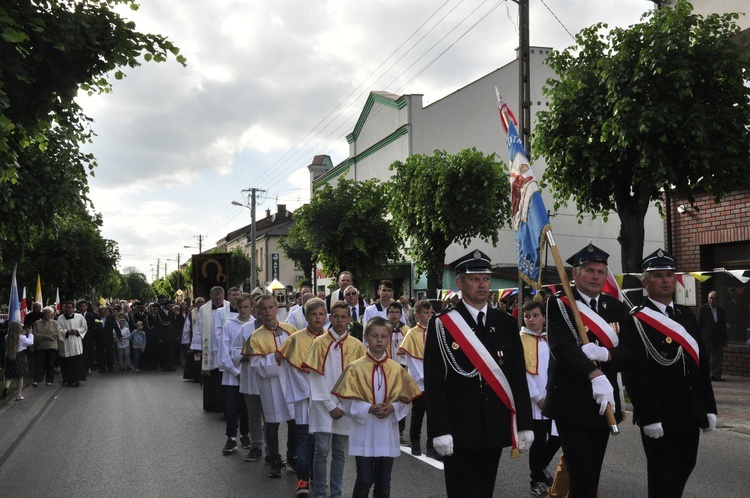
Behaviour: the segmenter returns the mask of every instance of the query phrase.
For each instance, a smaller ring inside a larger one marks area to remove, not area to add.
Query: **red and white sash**
[[[461,315],[455,309],[438,318],[462,350],[469,360],[511,413],[511,429],[512,449],[517,450],[517,442],[518,438],[515,403],[511,387],[500,367],[487,350]]]
[[[699,365],[699,348],[697,342],[686,330],[682,325],[658,311],[645,307],[640,309],[633,314],[637,319],[646,324],[665,336],[672,339],[682,346],[685,350],[693,359],[696,365]]]
[[[599,315],[581,301],[577,302],[585,305],[579,305],[578,309],[580,313],[583,324],[594,334],[604,347],[609,348],[615,348],[619,343],[619,338],[617,333],[614,328]],[[571,307],[570,302],[566,296],[562,296],[559,298],[566,306]]]

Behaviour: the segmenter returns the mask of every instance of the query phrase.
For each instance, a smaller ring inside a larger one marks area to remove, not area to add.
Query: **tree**
[[[474,237],[496,244],[498,240],[498,229],[510,224],[510,207],[508,178],[501,163],[496,162],[494,154],[486,155],[472,147],[451,155],[437,149],[432,156],[415,154],[408,157],[405,162],[397,161],[391,164],[390,169],[396,171],[388,183],[389,210],[402,236],[411,242],[406,252],[414,259],[416,271],[426,273],[428,278],[428,289],[436,289],[442,286],[442,281],[446,249],[453,243],[459,243],[466,247]]]
[[[88,192],[87,177],[88,170],[93,167],[92,157],[79,151],[77,145],[65,143],[64,132],[59,129],[49,131],[47,146],[44,150],[34,147],[23,149],[18,153],[19,163],[24,166],[19,168],[14,182],[0,182],[0,197],[3,201],[0,205],[0,268],[4,267],[6,262],[12,263],[22,260],[38,233],[57,230],[54,215],[57,214],[64,218],[68,212],[76,213],[91,206],[87,196]]]
[[[230,286],[236,286],[242,288],[242,284],[251,279],[252,271],[252,259],[239,247],[235,247],[230,251],[231,257],[231,272],[230,277],[231,279]],[[252,285],[255,287],[256,283]]]
[[[750,59],[736,41],[741,29],[735,24],[736,14],[700,16],[692,13],[692,5],[679,1],[674,8],[658,9],[644,15],[641,22],[627,29],[616,28],[604,35],[605,24],[597,24],[581,31],[576,37],[576,46],[549,55],[548,62],[559,77],[548,82],[545,92],[550,98],[550,109],[539,113],[532,146],[535,155],[545,157],[548,165],[543,178],[556,194],[556,209],[573,196],[580,215],[588,213],[594,216],[617,212],[621,221],[619,238],[624,272],[636,271],[643,252],[645,215],[650,203],[655,201],[659,207],[665,187],[693,203],[695,192],[712,193],[717,201],[727,192],[750,183],[746,165],[750,154],[750,89],[746,84],[750,69]]]
[[[142,297],[145,290],[151,287],[146,278],[146,275],[141,272],[135,267],[130,266],[123,269],[121,276],[122,282],[122,287],[120,293],[120,297],[127,299],[138,299]]]
[[[358,281],[366,283],[381,271],[385,265],[396,260],[399,255],[396,240],[397,233],[386,218],[387,204],[384,185],[376,180],[360,182],[342,179],[336,187],[327,184],[315,192],[311,202],[295,211],[295,222],[289,236],[300,236],[316,260],[327,274],[337,274],[344,269],[352,272]]]
[[[301,268],[305,278],[298,282],[298,286],[309,285],[315,267],[315,263],[313,253],[307,246],[303,236],[301,227],[297,227],[296,217],[295,213],[295,220],[287,236],[279,239],[279,245],[284,253],[285,257],[295,262],[298,267]]]
[[[111,273],[116,266],[119,257],[116,242],[102,237],[99,228],[102,222],[100,215],[92,215],[80,206],[76,211],[72,210],[63,216],[54,215],[54,230],[49,230],[36,234],[31,244],[33,248],[28,253],[23,263],[24,281],[35,281],[37,273],[44,276],[45,281],[59,288],[62,299],[73,299],[86,296],[97,299],[99,291],[109,282]]]
[[[127,21],[112,9],[123,4],[136,11],[138,7],[134,0],[58,0],[51,2],[20,0],[0,7],[0,138],[0,184],[14,180],[18,169],[25,166],[18,162],[20,153],[29,147],[46,148],[50,130],[57,128],[64,133],[64,142],[74,147],[89,140],[88,119],[74,100],[79,89],[92,93],[109,93],[112,85],[104,76],[112,72],[117,80],[126,76],[120,68],[139,66],[141,55],[147,61],[163,62],[171,52],[183,66],[185,61],[176,47],[163,36],[141,33],[135,30],[135,23]]]

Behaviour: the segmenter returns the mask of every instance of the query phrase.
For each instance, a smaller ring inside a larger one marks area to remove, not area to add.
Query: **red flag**
[[[28,312],[26,292],[26,288],[24,287],[23,286],[21,305],[21,321],[23,322]]]
[[[59,292],[59,288],[56,288],[56,298],[55,303],[56,311],[59,312],[60,312],[61,309]]]

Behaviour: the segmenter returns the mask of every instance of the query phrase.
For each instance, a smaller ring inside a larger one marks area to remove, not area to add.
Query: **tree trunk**
[[[645,237],[644,221],[649,204],[647,200],[645,202],[634,197],[629,197],[626,202],[617,201],[617,208],[621,223],[620,233],[618,237],[621,247],[622,273],[639,273],[641,270],[638,264],[643,258],[643,249]]]
[[[439,244],[438,241],[433,241],[435,248],[435,252],[436,256],[427,273],[427,298],[440,298],[437,294],[438,289],[442,288],[443,275],[445,264],[445,254],[450,243],[443,241]]]

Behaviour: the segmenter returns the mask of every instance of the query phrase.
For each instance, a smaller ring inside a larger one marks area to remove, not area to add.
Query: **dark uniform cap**
[[[596,246],[593,243],[589,242],[589,244],[566,260],[567,263],[574,267],[580,266],[589,262],[601,262],[607,265],[609,254]]]
[[[649,255],[640,262],[639,265],[643,271],[656,270],[676,270],[675,261],[673,257],[660,248],[658,250]]]
[[[450,266],[454,268],[457,274],[468,273],[484,273],[488,274],[492,273],[490,257],[478,250],[475,250],[453,262]]]

